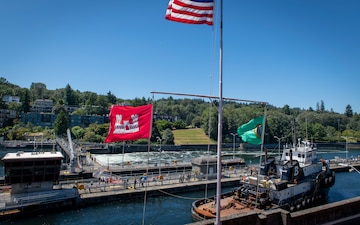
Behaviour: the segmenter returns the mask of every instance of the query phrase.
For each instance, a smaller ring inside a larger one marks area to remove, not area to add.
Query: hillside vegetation
[[[203,129],[199,128],[193,128],[191,129],[183,129],[173,130],[174,137],[174,141],[176,145],[193,144],[214,144],[217,143],[213,140],[209,140],[209,137],[204,133]]]
[[[53,90],[49,90],[44,83],[32,83],[30,88],[22,88],[9,82],[4,78],[0,76],[0,97],[7,95],[20,97],[20,102],[10,102],[0,101],[0,109],[8,109],[16,112],[16,118],[6,119],[0,128],[0,136],[10,140],[26,140],[26,133],[42,132],[45,139],[54,138],[54,133],[61,135],[65,134],[67,128],[71,128],[74,139],[86,142],[103,142],[108,134],[109,123],[94,123],[70,127],[69,115],[81,116],[86,119],[91,116],[107,116],[112,105],[120,105],[139,106],[147,104],[153,104],[153,123],[150,140],[155,143],[161,140],[163,144],[209,144],[208,136],[213,140],[217,140],[218,134],[218,101],[209,102],[199,98],[191,99],[187,98],[181,99],[171,97],[154,100],[144,98],[146,97],[125,100],[116,96],[109,91],[105,96],[89,91],[81,92],[77,90],[73,90],[69,83],[66,87]],[[360,116],[358,112],[353,112],[352,107],[344,102],[344,113],[336,113],[330,108],[325,108],[325,104],[322,100],[317,103],[315,108],[301,109],[296,107],[292,108],[288,105],[279,108],[272,105],[264,105],[260,103],[249,103],[229,101],[224,101],[222,113],[222,138],[224,143],[230,143],[234,140],[232,134],[236,132],[238,127],[252,119],[261,116],[266,112],[265,142],[275,142],[280,137],[282,142],[291,143],[297,138],[307,138],[315,142],[337,142],[341,141],[360,142]],[[57,115],[54,125],[47,127],[42,126],[26,121],[22,122],[22,116],[33,111],[34,103],[39,99],[48,99],[53,101],[54,105],[49,113],[41,113],[42,119],[47,120],[52,115]],[[240,137],[236,137],[236,142],[241,141]],[[67,111],[71,106],[75,111]],[[136,141],[140,143],[147,143],[143,140]]]

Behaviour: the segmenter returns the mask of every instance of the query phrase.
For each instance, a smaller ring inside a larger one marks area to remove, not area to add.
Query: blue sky
[[[63,88],[68,84],[75,90],[95,92],[99,94],[106,94],[110,91],[119,98],[130,99],[137,97],[152,98],[151,91],[172,92],[219,96],[219,32],[218,23],[213,27],[206,25],[190,25],[164,20],[168,0],[140,0],[136,1],[114,0],[0,0],[0,76],[19,86],[29,88],[32,82],[42,82],[51,90]],[[345,112],[345,107],[350,104],[354,112],[360,113],[360,0],[273,0],[224,0],[223,31],[223,97],[264,101],[281,108],[286,104],[304,109],[312,108],[316,110],[316,104],[323,101],[326,109],[341,113]],[[169,96],[155,95],[155,99]]]

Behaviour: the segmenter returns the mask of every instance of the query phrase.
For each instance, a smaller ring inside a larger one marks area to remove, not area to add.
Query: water
[[[137,199],[124,202],[117,201],[113,202],[105,202],[102,204],[76,209],[70,209],[54,213],[44,214],[37,214],[29,218],[13,219],[1,222],[0,224],[52,225],[74,225],[85,224],[89,225],[108,224],[128,224],[133,225],[142,224],[143,219],[144,203],[144,199]],[[145,206],[145,224],[150,225],[174,225],[190,223],[192,222],[190,210],[191,204],[196,198],[200,198],[204,196],[204,191],[195,191],[197,192],[185,193],[180,194],[176,197],[172,196],[154,197],[147,198]],[[328,201],[329,203],[360,196],[360,188],[358,188],[360,180],[360,174],[356,172],[349,173],[344,172],[342,173],[337,173],[335,185],[330,189]],[[195,156],[204,154],[200,152],[162,152],[163,161],[172,161],[176,159],[178,161],[186,161]],[[124,161],[130,161],[136,164],[142,164],[148,158],[146,153],[129,153],[124,156]],[[105,163],[109,162],[110,165],[116,165],[123,160],[121,155],[96,155],[97,159]],[[331,159],[335,157],[343,158],[347,157],[345,151],[336,151],[332,150],[326,151],[322,150],[318,156],[327,159]],[[245,159],[248,164],[250,162],[255,163],[259,161],[256,153],[247,153],[239,156]],[[159,161],[160,153],[151,153],[152,162]],[[360,154],[360,150],[351,150],[348,154],[349,157],[353,156],[356,157]],[[215,195],[215,190],[209,190],[208,195]],[[232,188],[223,188],[224,193]],[[0,176],[4,175],[0,171]],[[0,161],[0,169],[2,165]]]

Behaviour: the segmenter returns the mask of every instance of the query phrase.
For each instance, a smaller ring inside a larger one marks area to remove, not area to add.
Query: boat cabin
[[[282,155],[282,160],[285,161],[289,161],[294,160],[298,161],[301,166],[307,165],[312,163],[317,160],[317,155],[315,145],[307,141],[301,141],[303,142],[299,142],[299,144],[295,145],[291,148],[289,148],[285,147],[285,148]]]

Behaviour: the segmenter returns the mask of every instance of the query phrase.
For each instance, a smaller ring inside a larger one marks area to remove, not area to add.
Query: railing
[[[101,174],[96,178],[86,179],[80,180],[73,180],[61,181],[59,185],[62,188],[67,187],[67,188],[75,186],[79,188],[79,194],[124,190],[136,188],[150,187],[175,184],[199,182],[199,181],[206,180],[206,175],[202,174],[195,173],[190,169],[182,169],[184,170],[172,171],[166,171],[160,175],[156,172],[150,172],[146,174],[142,173],[134,173],[123,175],[115,175],[107,173],[105,174]],[[241,176],[247,173],[249,174],[250,170],[246,167],[240,166],[233,167],[231,166],[229,167],[223,167],[222,172],[224,178],[237,178],[240,180]]]
[[[1,195],[0,199],[3,204],[0,208],[0,213],[9,210],[16,209],[32,205],[47,204],[64,201],[68,199],[73,199],[79,197],[78,189],[72,188],[74,189],[51,190],[51,191],[16,194],[9,194],[6,198],[5,195]]]

